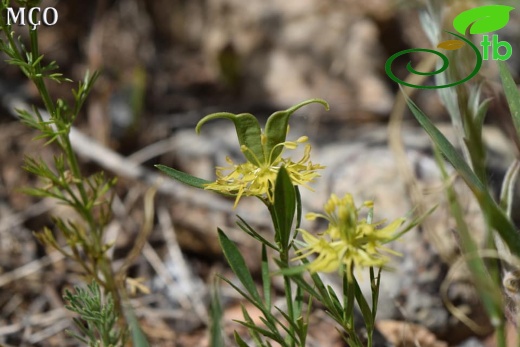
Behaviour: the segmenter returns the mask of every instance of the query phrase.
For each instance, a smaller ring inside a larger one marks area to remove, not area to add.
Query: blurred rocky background
[[[101,149],[78,143],[86,172],[102,169],[120,178],[117,190],[114,237],[118,236],[113,257],[120,258],[130,249],[143,221],[142,196],[158,176],[152,165],[160,163],[212,180],[215,165],[223,164],[226,154],[241,160],[232,124],[217,122],[206,125],[198,137],[193,127],[204,115],[219,111],[255,113],[262,123],[270,113],[309,98],[320,97],[331,103],[329,113],[318,107],[307,107],[291,118],[291,139],[307,134],[313,144],[313,161],[327,166],[313,192],[303,191],[305,210],[319,211],[330,193],[352,193],[358,202],[374,199],[377,219],[393,219],[407,214],[419,206],[425,210],[439,203],[436,212],[423,225],[392,246],[404,255],[393,263],[395,271],[384,274],[378,326],[383,337],[381,345],[463,346],[492,346],[491,329],[464,268],[455,269],[448,285],[443,287],[446,276],[457,262],[459,251],[429,140],[406,111],[403,125],[387,131],[398,88],[385,74],[384,63],[390,55],[407,48],[432,47],[419,23],[418,12],[424,9],[423,1],[355,0],[101,0],[93,1],[44,1],[43,5],[56,7],[60,18],[55,26],[39,28],[41,50],[47,61],[56,60],[65,75],[78,82],[88,70],[102,73],[76,127]],[[20,102],[41,105],[35,89],[17,69],[3,62],[0,66],[0,244],[0,344],[7,346],[76,346],[62,331],[72,323],[61,299],[63,289],[79,282],[78,271],[59,258],[48,255],[31,233],[52,225],[52,214],[63,213],[55,204],[30,198],[19,192],[21,187],[37,183],[21,169],[24,155],[52,158],[53,148],[31,140],[36,135],[13,118],[13,106]],[[171,183],[157,197],[157,224],[143,256],[131,270],[132,276],[143,277],[153,293],[135,298],[136,311],[154,346],[208,346],[207,293],[214,272],[230,276],[216,241],[216,226],[225,229],[247,254],[246,260],[258,275],[259,248],[234,225],[236,213],[270,235],[266,211],[253,199],[243,199],[236,211],[229,200]],[[485,94],[494,97],[485,133],[490,155],[489,169],[492,182],[497,188],[516,151],[505,132],[507,113],[493,63],[486,63],[481,73]],[[315,312],[308,346],[343,346],[333,325],[325,314]],[[414,96],[421,108],[451,136],[449,120],[435,92],[420,90]],[[231,289],[223,286],[226,334],[242,329],[230,319],[241,318],[238,297]],[[456,182],[474,232],[483,233],[478,208],[462,182]],[[479,325],[479,331],[472,331],[451,313],[442,297],[449,299]],[[513,47],[518,47],[518,14],[503,32]],[[48,84],[54,97],[69,99],[73,84]],[[475,6],[476,2],[446,1],[446,14]],[[509,65],[518,72],[520,57],[515,50]],[[403,63],[396,71],[405,72]],[[306,224],[313,231],[319,226]]]

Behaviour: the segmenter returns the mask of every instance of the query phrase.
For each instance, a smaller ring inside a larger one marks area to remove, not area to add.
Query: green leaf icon
[[[498,30],[506,26],[510,18],[509,13],[514,7],[502,5],[488,5],[475,8],[462,12],[454,19],[453,23],[454,29],[463,35],[465,35],[468,28],[470,29],[470,34],[483,34]]]

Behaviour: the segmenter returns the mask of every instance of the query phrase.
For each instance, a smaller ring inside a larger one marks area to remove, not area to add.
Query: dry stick
[[[162,281],[166,288],[172,289],[180,284],[175,282],[191,283],[191,279],[186,280],[185,276],[179,277],[177,281],[167,266],[166,266],[152,246],[148,242],[143,246],[142,254],[157,274],[160,280]],[[207,312],[204,306],[202,298],[192,298],[192,293],[187,293],[183,290],[175,290],[176,299],[182,308],[186,311],[193,311],[194,308],[198,319],[203,322],[207,322]],[[175,264],[181,267],[186,266],[186,264]],[[189,268],[183,271],[189,272]]]
[[[185,284],[187,287],[184,289],[190,300],[198,316],[203,322],[208,323],[208,318],[209,316],[205,304],[204,306],[203,294],[199,294],[199,292],[196,288],[197,284],[193,282],[194,276],[189,266],[184,257],[177,241],[176,234],[171,217],[166,208],[162,207],[158,210],[159,223],[166,243],[168,252],[172,262],[177,266],[174,269],[177,275],[178,282]]]
[[[412,203],[416,207],[418,216],[424,215],[428,210],[423,201],[423,195],[418,185],[417,180],[408,160],[401,136],[401,128],[406,107],[406,102],[404,96],[398,92],[394,106],[390,118],[388,127],[389,141],[389,146],[395,157],[400,175],[403,179]],[[452,262],[451,256],[449,250],[449,239],[444,240],[431,229],[427,218],[422,226],[431,242],[432,242],[439,253],[442,260],[448,263]],[[435,65],[437,56],[431,56],[421,61],[416,71],[431,71]],[[405,81],[415,85],[420,85],[428,76],[410,74]],[[404,87],[404,92],[411,96],[416,90],[410,87]]]
[[[172,287],[177,285],[174,278],[157,253],[149,243],[146,243],[143,249],[143,255],[154,270],[157,274],[160,279],[167,288]],[[176,292],[179,305],[185,310],[191,310],[192,306],[187,295],[181,291]]]
[[[30,206],[22,212],[14,213],[2,218],[0,221],[0,234],[9,230],[22,224],[29,219],[43,214],[47,212],[53,208],[56,204],[53,198],[46,198],[39,202]]]
[[[64,308],[60,308],[42,313],[38,313],[25,318],[22,322],[15,323],[10,325],[0,327],[0,336],[10,335],[15,333],[23,329],[28,326],[48,326],[52,325],[56,322],[68,317],[67,314],[67,310]]]
[[[137,164],[140,164],[157,157],[166,153],[175,151],[178,147],[177,143],[174,136],[171,136],[165,139],[160,140],[145,147],[138,150],[127,157],[128,160]]]
[[[10,272],[0,275],[0,287],[4,286],[14,281],[19,279],[30,275],[39,271],[43,268],[64,259],[64,255],[57,251],[55,251],[46,256],[36,260],[30,262]],[[67,247],[63,249],[68,252],[71,249]]]
[[[154,205],[154,199],[156,192],[155,187],[149,189],[145,194],[144,201],[144,223],[135,243],[133,247],[126,257],[122,265],[116,274],[116,282],[120,282],[121,286],[124,287],[124,282],[128,268],[134,263],[141,253],[143,248],[147,242],[149,236],[153,230],[154,214],[155,210]]]
[[[70,317],[66,317],[62,319],[55,322],[48,327],[33,334],[27,338],[27,342],[33,345],[49,338],[61,332],[70,326],[71,322]]]

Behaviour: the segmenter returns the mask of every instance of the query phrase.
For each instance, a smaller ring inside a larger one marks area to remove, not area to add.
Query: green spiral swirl
[[[385,64],[385,70],[388,76],[397,83],[410,87],[424,89],[438,89],[451,87],[466,82],[475,76],[479,71],[482,65],[483,59],[479,50],[471,41],[462,36],[452,32],[446,31],[446,32],[459,38],[469,45],[473,50],[477,58],[475,67],[469,75],[463,79],[444,85],[425,86],[421,85],[415,85],[404,81],[397,77],[392,71],[392,65],[393,61],[402,55],[414,52],[425,52],[432,53],[440,57],[443,62],[442,66],[437,70],[430,72],[422,72],[415,70],[411,65],[411,61],[407,64],[406,68],[411,74],[428,76],[432,76],[444,72],[448,67],[450,62],[446,55],[435,50],[420,48],[409,49],[398,52],[389,57]]]

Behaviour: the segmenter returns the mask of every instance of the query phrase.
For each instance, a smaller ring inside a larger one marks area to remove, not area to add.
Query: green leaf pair
[[[266,124],[265,133],[263,133],[256,117],[249,113],[236,114],[224,112],[215,113],[208,115],[198,122],[195,132],[200,133],[200,128],[207,122],[214,119],[222,118],[232,120],[235,126],[239,142],[242,148],[248,150],[243,150],[244,155],[248,161],[258,166],[263,163],[272,164],[282,152],[282,146],[278,146],[285,141],[287,133],[289,117],[296,111],[302,107],[309,104],[316,103],[322,104],[328,111],[329,107],[327,102],[321,99],[308,99],[286,110],[273,113],[268,119]]]

